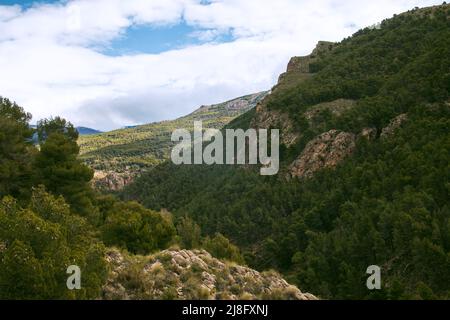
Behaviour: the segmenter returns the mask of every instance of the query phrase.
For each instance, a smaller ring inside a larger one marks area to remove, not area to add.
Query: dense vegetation
[[[39,122],[36,129],[30,129],[29,121],[32,117],[16,104],[0,97],[0,299],[93,299],[99,297],[108,275],[108,268],[105,258],[105,245],[122,249],[134,254],[149,254],[173,245],[184,247],[190,237],[189,226],[199,227],[192,223],[174,225],[170,213],[152,211],[132,202],[121,202],[111,196],[103,196],[96,193],[91,186],[93,171],[78,158],[79,148],[77,144],[78,132],[72,124],[61,118],[46,119]],[[189,247],[198,248],[204,244],[220,257],[230,260],[242,261],[239,250],[221,235],[211,238],[202,238],[198,232],[194,243],[189,243]],[[70,291],[66,286],[67,267],[75,265],[81,269],[82,289]],[[39,146],[33,143],[37,135]],[[177,227],[180,232],[177,236]]]
[[[205,235],[223,234],[239,245],[250,265],[259,269],[274,268],[280,270],[302,289],[326,298],[350,298],[421,299],[450,298],[450,231],[449,183],[450,119],[450,27],[449,4],[438,7],[412,11],[382,22],[380,29],[365,29],[336,45],[332,51],[322,55],[310,64],[311,77],[293,82],[294,75],[285,77],[290,83],[277,86],[264,103],[268,109],[288,114],[293,121],[300,138],[294,146],[282,146],[282,162],[287,165],[298,156],[308,141],[320,133],[333,129],[357,133],[364,127],[375,128],[378,136],[373,140],[358,139],[355,153],[334,170],[326,169],[319,172],[312,178],[285,180],[286,165],[278,177],[260,177],[257,170],[224,166],[174,166],[168,163],[159,166],[141,177],[122,194],[125,199],[136,199],[153,210],[165,208],[175,213],[177,219],[188,216],[200,226]],[[305,119],[305,113],[317,104],[343,98],[355,100],[357,105],[337,116],[325,111],[320,116],[320,125],[313,125]],[[366,268],[374,263],[382,268],[382,291],[369,291],[366,287]],[[380,133],[396,115],[408,113],[408,119],[394,135],[381,139]],[[255,112],[251,112],[231,122],[234,127],[249,127]]]
[[[278,177],[260,177],[258,168],[225,166],[175,166],[166,162],[152,169],[124,191],[121,200],[109,195],[101,195],[91,188],[93,170],[127,170],[128,166],[153,166],[159,163],[170,148],[168,133],[175,127],[190,126],[197,116],[206,121],[205,126],[217,127],[232,119],[228,127],[247,128],[258,118],[255,109],[234,119],[240,111],[214,106],[173,122],[160,123],[82,139],[83,159],[80,159],[79,134],[72,124],[61,118],[43,119],[34,129],[28,124],[32,116],[8,99],[0,98],[0,299],[52,299],[98,298],[108,276],[108,266],[104,256],[108,247],[117,247],[131,261],[174,245],[188,249],[205,248],[216,257],[250,265],[261,270],[271,268],[281,271],[304,291],[308,291],[325,298],[450,299],[450,208],[449,204],[450,178],[449,154],[450,146],[450,30],[449,5],[405,13],[383,22],[380,29],[364,29],[309,62],[310,75],[287,74],[260,105],[267,110],[288,116],[299,139],[292,145],[281,146],[282,166]],[[286,179],[290,164],[312,138],[333,128],[357,134],[364,128],[374,128],[377,133],[373,139],[357,138],[355,152],[333,169],[324,169],[307,179]],[[305,115],[318,104],[338,100],[352,101],[351,107],[338,114],[322,109],[311,122]],[[370,291],[366,289],[367,267],[376,264],[382,268],[382,290]],[[82,290],[69,291],[66,286],[68,265],[78,265],[82,271]],[[381,136],[382,129],[398,114],[408,114],[407,119],[393,135]],[[121,280],[128,286],[138,288],[139,274],[130,264]],[[188,289],[197,287],[200,270],[189,270],[183,280]],[[151,269],[161,279],[166,273]],[[172,287],[166,297],[177,297]]]

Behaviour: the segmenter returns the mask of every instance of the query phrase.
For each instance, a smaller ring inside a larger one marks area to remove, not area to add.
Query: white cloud
[[[0,6],[0,94],[15,100],[35,115],[35,120],[52,115],[61,115],[78,124],[104,129],[171,118],[188,113],[201,104],[208,104],[270,88],[293,55],[307,54],[318,40],[338,41],[362,27],[375,23],[416,6],[437,4],[441,1],[387,0],[375,1],[297,0],[216,0],[205,6],[195,0],[74,0],[59,4],[37,5],[25,10],[17,6]],[[182,19],[201,30],[192,34],[204,41],[214,41],[223,32],[232,32],[236,40],[228,43],[209,43],[156,54],[144,54],[113,57],[102,54],[95,48],[107,45],[114,39],[121,36],[133,25],[171,25],[179,23]]]

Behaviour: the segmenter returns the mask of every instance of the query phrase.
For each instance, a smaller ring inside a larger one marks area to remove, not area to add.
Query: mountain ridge
[[[122,198],[136,200],[153,209],[167,208],[177,217],[190,216],[207,236],[219,232],[237,244],[252,268],[259,269],[273,268],[280,271],[291,282],[324,298],[345,299],[448,299],[450,279],[446,272],[450,267],[450,220],[448,197],[448,153],[450,149],[449,123],[450,79],[450,5],[445,5],[413,10],[385,20],[375,28],[365,28],[336,44],[324,43],[324,51],[317,50],[312,56],[293,58],[285,74],[267,97],[254,109],[230,122],[228,128],[277,128],[281,130],[280,171],[277,177],[260,177],[255,166],[174,166],[167,162],[146,173],[122,192]],[[370,292],[365,285],[367,266],[379,265],[383,274],[383,289]]]
[[[94,184],[101,190],[111,190],[116,191],[133,181],[136,176],[169,158],[170,150],[173,145],[170,138],[173,130],[178,129],[185,129],[192,130],[194,121],[199,120],[203,121],[205,127],[219,129],[240,115],[255,107],[268,93],[267,90],[257,93],[244,96],[221,103],[207,106],[202,106],[190,114],[173,120],[169,120],[142,125],[129,128],[116,130],[97,135],[80,137],[79,142],[81,150],[81,159],[95,170]]]

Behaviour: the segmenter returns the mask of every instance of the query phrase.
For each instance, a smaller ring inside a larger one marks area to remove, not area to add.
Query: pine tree
[[[36,171],[35,178],[35,185],[43,184],[47,190],[56,195],[62,195],[70,205],[73,212],[89,218],[93,222],[97,222],[98,218],[98,211],[93,205],[93,199],[94,197],[90,182],[93,177],[93,170],[82,163],[78,158],[79,148],[76,142],[78,135],[72,124],[60,118],[39,121],[37,130],[39,138],[40,147],[40,151],[35,160],[34,166]]]
[[[31,142],[33,131],[29,126],[31,115],[27,113],[20,107],[7,99],[0,97],[0,197],[7,195],[11,195],[17,198],[22,199],[26,198],[29,194],[28,190],[31,185],[30,172],[31,174],[31,160],[33,155],[36,151]]]

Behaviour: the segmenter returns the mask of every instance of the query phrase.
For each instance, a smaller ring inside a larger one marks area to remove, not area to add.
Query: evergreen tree
[[[37,130],[39,137],[40,147],[40,151],[35,160],[34,167],[36,172],[35,177],[35,185],[43,184],[47,190],[56,195],[62,195],[70,205],[73,212],[89,218],[91,222],[98,223],[98,210],[93,206],[94,196],[90,183],[93,176],[93,170],[86,166],[78,159],[79,147],[76,142],[78,134],[71,124],[60,118],[39,121]]]
[[[25,112],[21,107],[5,98],[0,97],[0,197],[7,195],[11,195],[20,199],[26,199],[29,195],[28,191],[32,183],[30,178],[32,157],[36,151],[31,142],[33,131],[29,126],[31,115]]]

